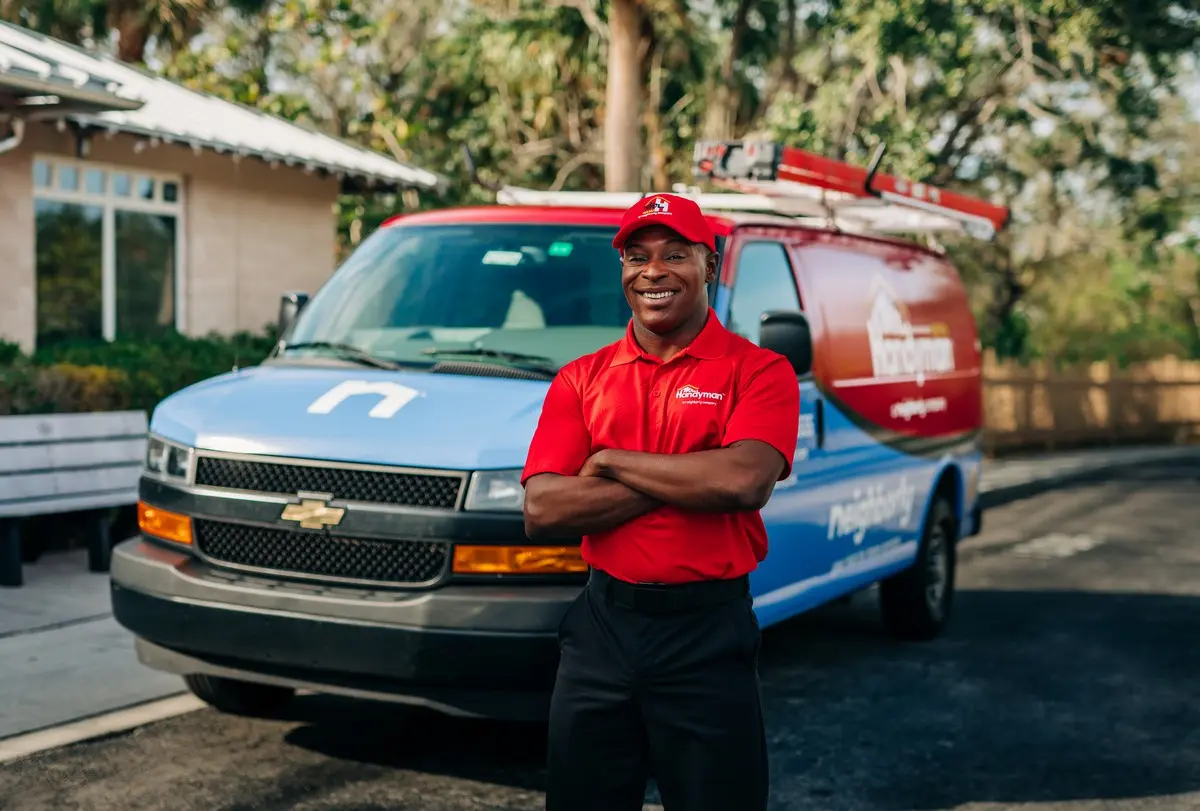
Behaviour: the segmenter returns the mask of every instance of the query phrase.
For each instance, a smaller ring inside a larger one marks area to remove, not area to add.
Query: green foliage
[[[689,182],[692,144],[707,132],[731,138],[765,136],[862,165],[880,143],[888,147],[883,169],[1011,205],[1012,225],[992,246],[952,239],[947,246],[963,271],[985,343],[1007,357],[1142,357],[1155,352],[1200,353],[1200,289],[1186,238],[1200,217],[1197,124],[1179,100],[1179,86],[1195,82],[1200,16],[1175,0],[924,0],[804,2],[800,0],[636,0],[641,20],[643,144],[603,143],[609,0],[273,0],[157,0],[142,28],[168,31],[167,44],[182,42],[198,23],[205,37],[167,53],[162,71],[177,81],[437,170],[452,181],[446,195],[345,195],[338,203],[343,254],[392,214],[436,206],[491,202],[492,193],[469,179],[462,147],[470,148],[485,182],[580,190],[603,189],[605,154],[624,151],[640,164],[643,191]],[[55,23],[60,36],[84,30],[75,0],[0,0],[0,17],[16,9],[41,26]],[[90,0],[89,8],[123,9],[118,0]],[[177,37],[164,27],[169,19],[187,20]]]
[[[196,339],[173,334],[152,340],[62,343],[24,356],[14,344],[0,344],[0,414],[64,413],[132,409],[152,411],[159,401],[182,388],[241,367],[256,365],[267,356],[276,341],[272,328],[258,334],[242,332],[229,337],[209,336]]]

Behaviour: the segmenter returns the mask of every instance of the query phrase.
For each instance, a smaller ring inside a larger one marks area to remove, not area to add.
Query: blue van
[[[284,296],[281,343],[263,363],[198,383],[163,400],[152,416],[138,511],[140,533],[112,550],[111,593],[116,620],[135,635],[138,659],[148,667],[181,675],[195,695],[227,713],[276,713],[298,689],[420,704],[448,713],[509,718],[544,718],[558,660],[557,625],[586,578],[577,538],[534,542],[525,535],[519,476],[549,382],[562,364],[622,337],[630,315],[611,241],[629,197],[609,201],[459,208],[396,217],[367,238],[313,297]],[[956,541],[978,531],[981,407],[979,341],[958,273],[943,254],[906,240],[842,231],[803,218],[705,208],[724,258],[709,300],[724,324],[792,359],[803,400],[793,476],[778,485],[764,512],[771,552],[750,580],[762,628],[877,584],[884,626],[901,639],[930,639],[942,631],[952,612]]]

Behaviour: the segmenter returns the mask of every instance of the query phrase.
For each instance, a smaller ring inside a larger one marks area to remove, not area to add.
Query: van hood
[[[203,449],[323,460],[466,470],[523,467],[547,388],[548,382],[445,374],[348,368],[260,366],[216,377],[181,390],[162,401],[153,413],[150,430],[166,439]]]

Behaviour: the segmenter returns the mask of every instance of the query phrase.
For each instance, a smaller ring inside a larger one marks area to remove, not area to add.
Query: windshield
[[[616,227],[479,223],[475,224],[400,226],[379,229],[364,242],[303,309],[286,343],[346,344],[388,361],[430,363],[436,360],[477,359],[492,363],[519,363],[524,355],[547,358],[555,368],[622,337],[631,314],[622,289],[620,261],[611,243]],[[296,354],[316,352],[315,348],[295,350]]]

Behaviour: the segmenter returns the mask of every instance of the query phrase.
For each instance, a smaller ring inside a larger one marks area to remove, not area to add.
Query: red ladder
[[[942,231],[962,232],[989,241],[1007,224],[1010,212],[1006,207],[923,183],[877,172],[884,151],[879,148],[867,169],[830,159],[800,149],[766,141],[700,141],[694,146],[693,175],[732,190],[787,200],[797,213],[848,221],[870,230],[931,233]]]

